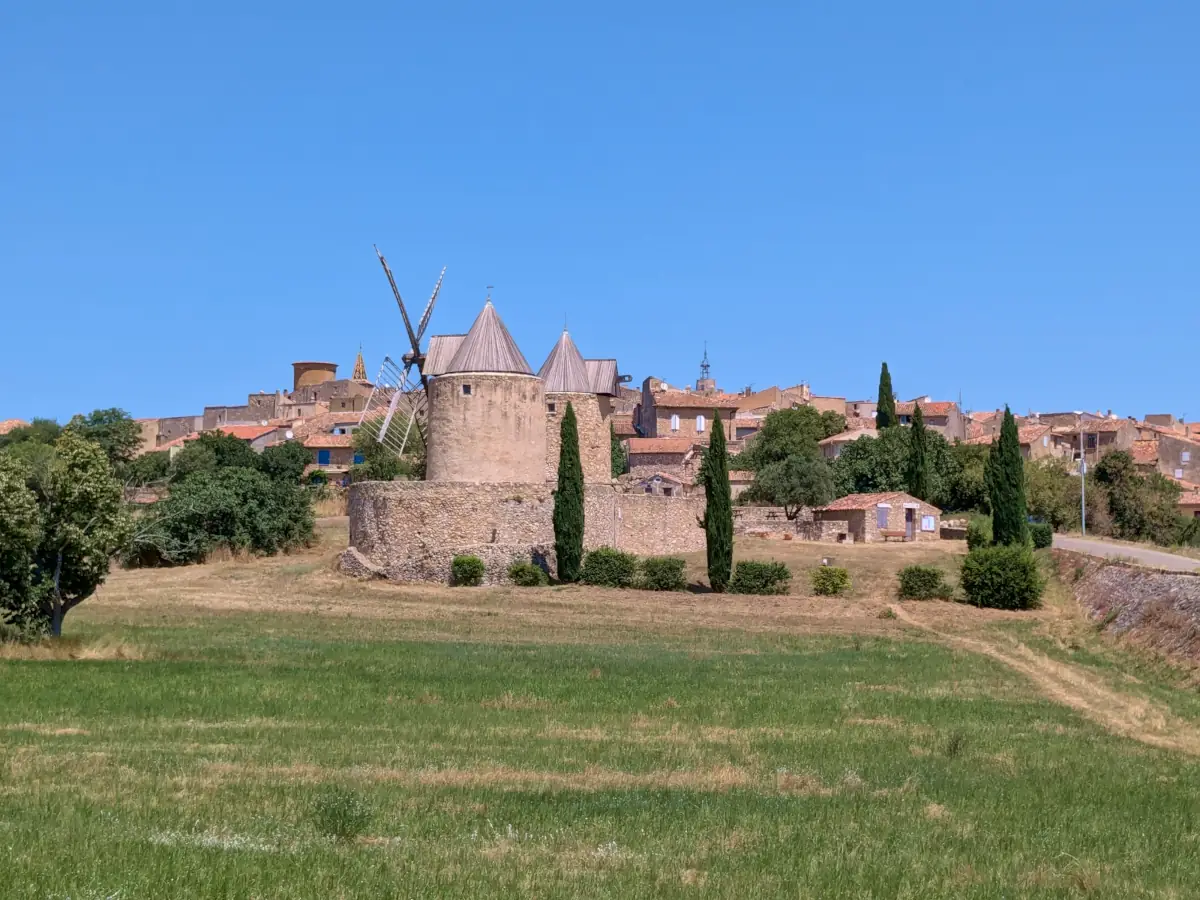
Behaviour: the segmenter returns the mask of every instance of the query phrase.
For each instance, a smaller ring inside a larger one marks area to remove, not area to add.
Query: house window
[[[1174,471],[1174,477],[1178,480],[1182,480],[1184,473],[1183,469],[1177,467]]]
[[[881,505],[877,507],[877,526],[879,530],[887,530],[889,511],[889,507]]]
[[[1190,451],[1182,451],[1180,459],[1181,459],[1181,463],[1186,463],[1190,462]]]
[[[360,465],[364,463],[364,455],[357,453],[353,457],[353,463],[356,465]]]
[[[1048,447],[1049,443],[1049,439],[1048,436],[1044,436],[1043,439],[1043,447]]]
[[[465,396],[470,396],[472,393],[472,386],[469,384],[462,384],[462,394]]]
[[[679,417],[676,413],[671,416],[670,423],[671,431],[675,432],[679,430],[679,424],[680,422]]]
[[[669,497],[673,496],[673,488],[669,487],[663,487],[662,492],[663,496]]]
[[[551,402],[547,404],[548,413],[552,415],[556,413],[556,403]]]
[[[697,433],[703,433],[705,430],[705,419],[704,415],[698,415],[696,418],[696,429]]]
[[[1087,449],[1092,450],[1096,449],[1097,441],[1097,436],[1094,434],[1086,434],[1086,445]]]
[[[317,459],[317,466],[330,466],[330,450],[326,449],[322,449],[318,450]]]

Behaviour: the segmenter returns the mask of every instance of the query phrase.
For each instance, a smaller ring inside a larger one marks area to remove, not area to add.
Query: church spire
[[[352,375],[352,380],[357,381],[364,382],[368,381],[366,372],[365,365],[362,353],[362,346],[360,342],[359,350],[356,359]]]

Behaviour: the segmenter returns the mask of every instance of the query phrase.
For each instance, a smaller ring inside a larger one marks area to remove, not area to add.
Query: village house
[[[363,456],[355,451],[353,444],[353,437],[349,434],[316,433],[304,438],[302,442],[304,447],[311,452],[312,460],[305,473],[317,470],[324,474],[329,481],[344,482],[350,466],[363,463]]]
[[[293,438],[292,432],[285,427],[277,424],[266,425],[228,425],[206,431],[187,434],[161,445],[156,449],[169,452],[169,458],[173,459],[183,448],[186,444],[198,439],[204,433],[220,433],[234,437],[246,443],[258,453],[268,447]]]
[[[0,435],[6,435],[16,428],[26,427],[30,424],[23,420],[15,418],[0,421]]]
[[[1200,519],[1200,490],[1192,489],[1181,494],[1179,501],[1179,506],[1182,514],[1188,517]]]
[[[824,439],[818,442],[823,457],[828,460],[834,460],[840,456],[846,445],[863,437],[869,437],[874,438],[878,436],[878,430],[873,428],[859,428],[843,432]]]
[[[736,500],[741,495],[754,484],[755,472],[747,470],[729,470],[728,475],[732,498]]]
[[[1146,472],[1157,471],[1159,462],[1159,443],[1157,438],[1150,439],[1139,439],[1135,440],[1129,452],[1136,466]]]
[[[1018,441],[1022,458],[1029,460],[1036,460],[1055,457],[1070,457],[1070,449],[1057,439],[1050,425],[1026,425],[1018,427]],[[988,446],[998,439],[998,433],[967,439],[964,444]]]
[[[734,420],[740,399],[739,395],[719,394],[704,394],[688,391],[651,391],[648,378],[643,387],[643,395],[639,413],[639,431],[646,438],[685,438],[698,443],[707,444],[710,438],[714,410],[718,412],[727,441],[735,439]]]
[[[896,412],[900,425],[910,425],[916,405],[919,403],[926,428],[936,431],[950,442],[967,439],[966,422],[957,403],[952,401],[934,401],[927,396],[913,401],[896,403]]]
[[[1181,436],[1162,432],[1157,437],[1157,470],[1167,477],[1177,481],[1200,482],[1200,441],[1194,440]]]
[[[1131,451],[1135,442],[1141,438],[1137,424],[1129,419],[1109,418],[1080,418],[1074,426],[1057,426],[1052,428],[1052,441],[1058,441],[1065,455],[1077,461],[1083,456],[1089,465],[1096,463],[1106,454],[1115,450]],[[1042,415],[1038,420],[1042,424],[1048,424]]]
[[[848,418],[875,419],[877,410],[877,401],[873,400],[846,400],[844,414]]]
[[[734,440],[743,441],[756,436],[762,427],[766,416],[752,415],[745,415],[737,414],[733,420]]]
[[[636,480],[633,485],[633,489],[648,494],[671,497],[672,496],[683,496],[691,485],[682,478],[667,472],[657,472],[643,477]]]
[[[633,423],[633,413],[614,413],[611,418],[612,426],[619,440],[625,440],[629,438],[638,436]]]
[[[691,477],[699,460],[699,447],[696,442],[688,438],[665,438],[640,437],[628,439],[625,443],[628,471],[636,476],[656,474],[660,472],[667,472],[674,475]]]
[[[940,509],[901,491],[887,493],[853,494],[840,498],[825,506],[813,510],[812,539],[842,543],[879,542],[891,539],[913,542],[940,539]]]

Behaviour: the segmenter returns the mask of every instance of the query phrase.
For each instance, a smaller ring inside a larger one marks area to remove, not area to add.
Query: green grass
[[[405,640],[380,624],[293,615],[158,616],[149,626],[96,624],[80,611],[75,634],[119,633],[147,656],[139,661],[0,661],[0,895],[7,897],[677,897],[1186,897],[1200,884],[1200,769],[1195,760],[1119,738],[1036,695],[1020,676],[987,659],[900,637],[740,635],[729,646],[649,635],[637,642],[573,643]],[[314,812],[335,785],[371,810],[368,832],[354,841],[324,836]]]

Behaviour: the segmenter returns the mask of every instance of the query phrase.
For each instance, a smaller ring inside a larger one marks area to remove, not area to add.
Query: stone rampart
[[[452,556],[471,552],[485,561],[488,582],[502,581],[509,564],[516,559],[540,562],[553,572],[553,500],[550,483],[366,482],[352,485],[349,491],[350,547],[394,581],[447,581]],[[585,485],[585,549],[610,546],[640,555],[660,555],[692,552],[704,549],[704,534],[696,519],[703,514],[704,499],[621,493],[611,484]]]

